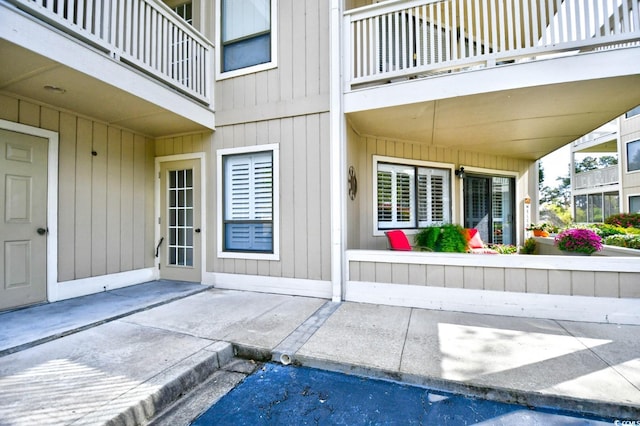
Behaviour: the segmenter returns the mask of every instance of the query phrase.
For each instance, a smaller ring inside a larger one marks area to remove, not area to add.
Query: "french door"
[[[200,178],[200,168],[198,160],[185,160],[161,163],[161,236],[163,245],[159,245],[160,269],[160,276],[165,279],[196,282],[201,282],[201,257]]]
[[[515,244],[515,182],[513,178],[500,176],[467,175],[463,182],[464,200],[464,227],[469,228],[477,228],[484,242],[498,244]]]

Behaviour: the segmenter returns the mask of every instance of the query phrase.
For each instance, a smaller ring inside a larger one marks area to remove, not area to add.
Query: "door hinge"
[[[161,222],[161,217],[158,217],[158,223],[160,226]]]
[[[161,172],[158,172],[158,179],[161,179]]]

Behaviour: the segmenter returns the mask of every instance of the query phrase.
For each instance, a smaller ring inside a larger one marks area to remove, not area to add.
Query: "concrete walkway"
[[[322,299],[222,290],[191,284],[158,281],[121,290],[0,314],[0,425],[121,424],[144,424],[198,384],[210,379],[237,355],[261,361],[269,359],[396,380],[508,402],[563,408],[620,419],[640,420],[640,326],[582,323],[469,314],[351,303],[333,303]]]

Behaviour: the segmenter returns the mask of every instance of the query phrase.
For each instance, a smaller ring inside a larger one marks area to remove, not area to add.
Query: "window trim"
[[[631,194],[628,194],[627,197],[627,209],[625,209],[631,213],[631,198],[635,198],[636,197],[640,198],[640,193],[635,193]]]
[[[420,160],[407,159],[403,158],[373,155],[372,160],[372,202],[371,206],[372,210],[372,236],[385,236],[384,232],[390,229],[379,229],[377,211],[378,206],[377,179],[378,163],[385,163],[395,165],[428,168],[433,168],[449,170],[450,212],[452,223],[455,216],[455,199],[454,194],[455,186],[454,173],[455,165],[452,163],[444,163]],[[419,228],[401,228],[408,234],[414,234],[418,232]]]
[[[625,119],[628,120],[640,115],[640,105],[638,105],[625,113],[624,116]]]
[[[216,153],[217,169],[216,177],[217,203],[217,257],[222,258],[255,260],[280,260],[280,211],[279,200],[280,196],[279,173],[280,166],[279,159],[279,144],[266,144],[253,146],[236,148],[219,149]],[[248,252],[234,251],[224,251],[224,171],[223,160],[225,156],[259,153],[270,151],[272,155],[273,179],[273,186],[272,190],[273,194],[273,253]]]
[[[636,139],[634,140],[626,141],[625,144],[625,153],[624,151],[625,158],[625,172],[629,174],[630,173],[636,173],[640,172],[640,168],[636,169],[630,170],[629,151],[629,145],[633,143],[637,143],[640,144],[640,139]]]
[[[222,80],[272,69],[277,68],[278,64],[277,62],[278,54],[277,48],[278,44],[278,23],[277,19],[278,13],[278,0],[270,0],[271,4],[271,24],[270,28],[271,48],[271,61],[264,63],[225,72],[222,71],[222,57],[223,53],[222,32],[222,0],[216,0],[215,5],[216,13],[215,11],[216,20],[215,24],[216,28],[216,45],[215,76],[216,80]]]

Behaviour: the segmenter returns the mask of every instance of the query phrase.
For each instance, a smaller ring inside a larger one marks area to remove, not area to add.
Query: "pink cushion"
[[[477,229],[473,228],[469,229],[467,229],[467,230],[469,234],[469,240],[468,244],[470,249],[480,249],[484,248],[484,245],[482,240]]]
[[[403,231],[399,230],[394,230],[392,231],[386,231],[385,233],[388,239],[391,250],[411,251],[412,249],[410,244],[406,236]]]

